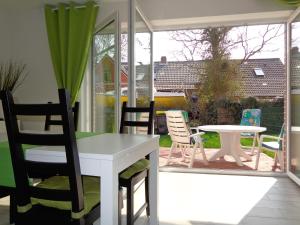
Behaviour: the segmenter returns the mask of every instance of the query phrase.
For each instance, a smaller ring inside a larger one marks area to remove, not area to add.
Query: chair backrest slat
[[[68,176],[68,168],[66,164],[67,163],[54,163],[40,162],[25,160],[27,161],[25,161],[28,174],[29,177],[36,178],[47,178],[51,176],[53,176],[53,174],[58,174],[62,176]]]
[[[44,130],[49,131],[51,126],[62,126],[62,119],[54,119],[52,116],[56,115],[52,113],[51,115],[46,113],[46,117],[45,121]],[[72,107],[74,121],[75,131],[77,131],[78,125],[79,113],[79,109],[80,103],[79,102],[75,102],[75,104],[73,108]],[[48,102],[49,105],[56,105],[52,103],[53,102]]]
[[[123,102],[122,109],[121,120],[120,129],[120,133],[124,133],[125,131],[125,127],[137,127],[139,132],[140,131],[142,132],[140,133],[152,134],[153,130],[153,126],[154,106],[154,101],[151,101],[149,107],[127,107],[127,102]],[[135,121],[131,120],[128,116],[132,113],[139,114],[140,116],[140,120]],[[147,129],[146,133],[144,129],[138,129],[142,127],[147,128]],[[148,114],[148,119],[146,115],[146,114]]]
[[[144,121],[124,121],[123,124],[125,126],[140,127],[148,127],[148,122]]]
[[[173,142],[184,144],[189,144],[190,142],[190,136],[191,134],[189,129],[186,123],[183,115],[181,111],[175,110],[177,111],[166,111],[167,126],[168,128],[169,134]]]
[[[59,104],[15,104],[12,96],[9,91],[1,91],[1,97],[9,143],[13,167],[16,186],[16,196],[18,206],[25,206],[31,203],[30,197],[53,200],[71,200],[73,213],[82,211],[84,207],[83,202],[83,195],[82,180],[80,170],[79,158],[76,141],[73,114],[72,108],[70,105],[70,95],[63,89],[59,89]],[[56,134],[44,132],[38,135],[38,131],[22,133],[19,129],[17,119],[17,115],[37,115],[41,116],[52,115],[62,116],[61,125],[63,129],[62,133]],[[65,148],[66,158],[66,162],[59,163],[39,162],[34,162],[25,160],[24,155],[23,144],[42,145],[51,146],[56,145],[60,145]],[[33,177],[35,178],[39,176],[43,178],[49,176],[57,174],[67,176],[69,184],[69,190],[58,191],[58,190],[44,188],[42,189],[35,186],[30,186],[28,178]]]
[[[284,138],[285,132],[285,125],[283,122],[283,124],[280,131],[279,138],[280,138],[278,142],[279,144],[279,149],[282,150],[284,149],[282,149],[283,145]]]
[[[19,134],[16,139],[19,142],[23,144],[41,145],[58,146],[64,145],[65,141],[65,136],[62,134],[42,134],[24,133],[19,133]]]
[[[49,105],[43,104],[16,104],[13,109],[15,114],[18,115],[47,115],[50,111],[51,113],[51,115],[61,115],[62,113],[62,109],[60,105],[58,104],[53,104]]]

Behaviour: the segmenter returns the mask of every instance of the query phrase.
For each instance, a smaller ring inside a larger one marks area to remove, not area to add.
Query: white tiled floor
[[[159,203],[160,225],[272,225],[300,225],[300,188],[287,178],[247,176],[221,175],[215,175],[188,173],[174,173],[160,172],[159,186],[160,198]],[[8,205],[8,199],[2,199],[0,202],[0,225],[8,225],[8,208],[4,205]],[[135,225],[142,225],[147,224],[146,218],[141,218]],[[143,193],[137,192],[139,198],[143,196]]]

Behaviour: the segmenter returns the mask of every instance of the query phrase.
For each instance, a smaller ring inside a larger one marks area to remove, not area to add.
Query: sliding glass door
[[[151,26],[149,22],[146,17],[142,11],[138,6],[136,0],[130,0],[129,3],[130,10],[129,19],[129,27],[128,34],[129,32],[128,41],[129,45],[128,52],[128,63],[129,93],[128,97],[130,106],[147,106],[153,98],[153,75],[152,66],[153,62],[152,58],[153,52],[152,48],[153,44],[153,34]]]
[[[135,55],[136,87],[136,105],[140,107],[145,106],[149,106],[149,103],[152,98],[152,36],[152,31],[150,26],[145,18],[139,8],[136,8],[136,14],[135,31],[136,29],[135,38]]]
[[[288,113],[288,145],[287,170],[290,177],[300,185],[300,11],[298,8],[293,15],[288,23],[288,42],[287,47],[288,51],[287,58],[288,56],[287,64],[288,72],[290,83],[288,91],[289,93],[290,103]]]
[[[94,86],[93,91],[93,131],[108,132],[106,133],[116,132],[118,127],[119,121],[119,64],[120,60],[118,48],[119,44],[118,31],[118,15],[114,14],[99,26],[94,36],[92,57],[93,61],[93,82]]]

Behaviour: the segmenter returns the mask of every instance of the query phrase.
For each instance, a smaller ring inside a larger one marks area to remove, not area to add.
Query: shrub
[[[254,97],[247,97],[249,98],[241,99],[241,105],[243,109],[259,108],[258,107],[258,102],[256,98]]]

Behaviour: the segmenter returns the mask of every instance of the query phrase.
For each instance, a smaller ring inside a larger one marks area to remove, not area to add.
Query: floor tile
[[[159,177],[159,211],[160,225],[300,225],[300,188],[287,178],[247,176],[203,174],[190,173],[160,172]],[[4,198],[0,200],[0,225],[8,225],[9,202],[9,198]],[[136,192],[136,204],[140,204],[144,199],[143,187]],[[135,225],[148,225],[148,219],[144,216],[139,218]],[[125,224],[125,207],[123,210],[122,224]]]

